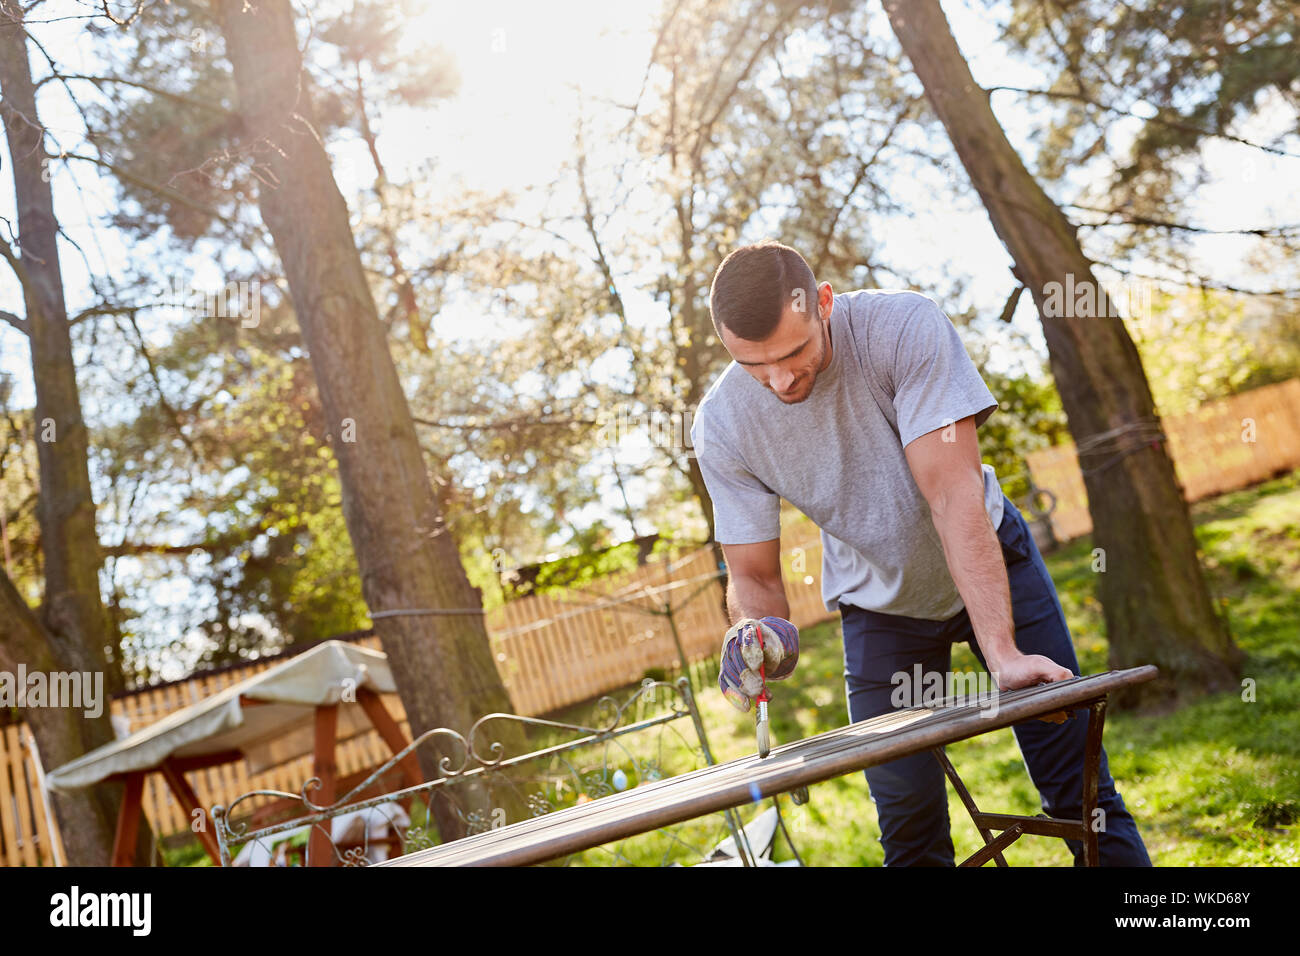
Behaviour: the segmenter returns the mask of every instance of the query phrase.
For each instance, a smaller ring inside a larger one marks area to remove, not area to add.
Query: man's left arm
[[[965,604],[977,640],[988,667],[1002,690],[1071,678],[1073,673],[1044,656],[1021,654],[1014,641],[1014,623],[1008,579],[1002,551],[984,503],[984,485],[974,415],[914,438],[904,449],[911,473],[930,507],[932,519],[941,540],[950,574]]]

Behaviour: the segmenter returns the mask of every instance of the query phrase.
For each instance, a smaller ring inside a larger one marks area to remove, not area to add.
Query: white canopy
[[[356,700],[358,691],[365,687],[379,694],[395,694],[396,689],[385,654],[340,641],[327,641],[112,743],[106,744],[46,774],[49,788],[63,792],[91,786],[115,774],[155,769],[168,757],[186,758],[236,751],[244,753],[251,775],[313,751],[315,707],[339,703],[337,738],[340,742],[373,726]]]

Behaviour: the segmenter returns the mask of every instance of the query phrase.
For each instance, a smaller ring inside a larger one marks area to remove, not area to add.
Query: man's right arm
[[[721,545],[728,568],[727,606],[733,623],[747,618],[757,620],[767,617],[788,619],[789,609],[784,589],[780,564],[780,498],[751,472],[741,456],[724,441],[711,438],[703,405],[692,426],[692,440],[698,463],[714,506],[716,524],[715,538]]]
[[[733,622],[747,618],[759,620],[765,617],[789,618],[789,606],[784,587],[780,562],[780,539],[747,544],[726,544],[722,546],[728,569],[727,607]]]

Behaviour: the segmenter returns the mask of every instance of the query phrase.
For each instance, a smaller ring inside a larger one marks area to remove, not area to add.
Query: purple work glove
[[[769,616],[760,620],[744,619],[735,623],[726,634],[722,645],[719,685],[724,695],[733,706],[742,711],[750,710],[751,700],[761,692],[763,681],[759,673],[759,664],[764,663],[766,680],[773,681],[785,679],[795,670],[799,652],[798,630],[789,620]],[[762,627],[762,647],[760,651],[757,631]]]

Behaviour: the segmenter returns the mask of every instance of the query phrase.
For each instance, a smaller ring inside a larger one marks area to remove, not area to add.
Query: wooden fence
[[[537,595],[517,599],[487,614],[490,643],[515,713],[533,716],[549,713],[639,681],[651,669],[671,670],[680,663],[671,627],[674,623],[689,664],[716,656],[727,626],[712,548],[699,549],[673,561],[653,562],[556,597]],[[24,723],[0,728],[0,865],[51,865],[51,843],[59,837],[37,781],[38,766],[25,744],[32,736]],[[110,712],[134,732],[279,662],[269,659],[134,692],[110,702]],[[801,627],[832,617],[821,602],[821,544],[815,528],[800,519],[782,545],[792,620]],[[306,755],[250,777],[243,761],[189,773],[187,777],[205,809],[256,788],[296,792],[312,774],[312,756]],[[188,830],[191,821],[159,774],[150,774],[145,782],[144,811],[154,833],[163,836]],[[379,765],[392,754],[373,729],[338,743],[337,762],[340,777]],[[409,738],[409,728],[399,697],[384,694],[384,702]],[[380,651],[379,638],[368,634],[355,642]],[[671,624],[663,606],[673,607]]]
[[[54,858],[63,860],[63,851],[52,810],[46,802],[40,782],[42,773],[39,763],[35,758],[35,745],[30,731],[25,724],[11,725],[0,728],[0,865],[50,865]]]
[[[1169,451],[1187,501],[1191,502],[1247,486],[1300,466],[1300,379],[1293,379],[1204,404],[1193,412],[1162,419]],[[1092,531],[1086,490],[1073,443],[1029,453],[1026,458],[1035,485],[1050,490],[1057,499],[1051,522],[1057,540],[1066,541]]]

